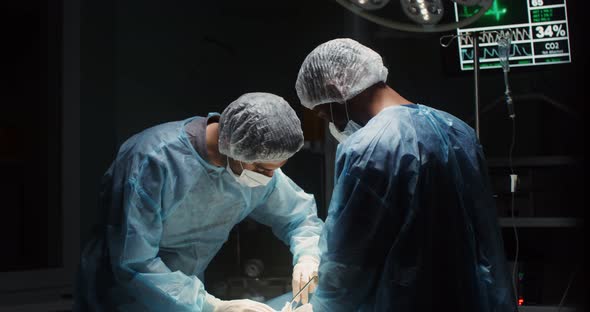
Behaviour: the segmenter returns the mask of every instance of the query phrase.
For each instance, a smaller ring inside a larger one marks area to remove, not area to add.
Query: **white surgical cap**
[[[318,105],[328,103],[341,103],[351,99],[376,83],[386,81],[388,70],[383,64],[381,56],[369,48],[351,39],[334,39],[318,46],[306,57],[300,69],[295,86],[301,104],[310,109]]]
[[[228,105],[221,115],[219,126],[219,151],[223,154],[237,160],[249,163],[258,162],[278,162],[288,159],[298,151],[303,145],[303,134],[300,121],[295,112],[283,98],[269,93],[246,93]]]

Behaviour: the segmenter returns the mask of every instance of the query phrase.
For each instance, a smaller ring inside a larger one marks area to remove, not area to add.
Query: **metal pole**
[[[474,55],[473,59],[474,63],[473,67],[474,73],[474,83],[475,105],[475,125],[477,138],[479,139],[480,135],[479,107],[479,50],[478,52],[479,44],[479,32],[475,31],[472,35],[473,47]]]

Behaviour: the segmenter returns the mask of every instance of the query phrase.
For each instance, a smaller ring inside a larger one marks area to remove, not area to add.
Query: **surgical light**
[[[402,9],[407,16],[415,22],[420,24],[427,25],[437,24],[442,18],[444,11],[443,7],[442,0],[401,0]]]
[[[373,13],[372,11],[382,8],[389,3],[389,0],[334,0],[339,4],[356,14],[372,22],[385,27],[401,31],[414,32],[446,32],[462,28],[471,24],[478,20],[491,6],[493,0],[451,0],[464,3],[481,7],[473,15],[460,21],[438,24],[442,19],[444,12],[443,0],[400,0],[401,11],[407,15],[411,22],[399,21],[386,17],[382,14],[378,15]],[[393,9],[400,11],[400,6]]]

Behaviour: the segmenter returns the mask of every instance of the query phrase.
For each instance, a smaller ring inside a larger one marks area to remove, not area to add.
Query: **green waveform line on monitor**
[[[507,7],[502,7],[499,5],[497,0],[494,0],[492,5],[484,14],[484,16],[492,16],[497,20],[495,21],[500,21],[504,15],[506,15],[508,11]],[[477,14],[480,9],[481,8],[475,8],[475,9],[464,6],[463,7],[462,13],[460,13],[460,17],[465,19]]]

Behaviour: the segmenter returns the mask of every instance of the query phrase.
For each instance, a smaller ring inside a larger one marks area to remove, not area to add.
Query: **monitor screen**
[[[481,69],[501,67],[498,55],[498,35],[510,36],[512,44],[510,48],[509,61],[511,67],[545,65],[571,62],[566,0],[493,0],[492,6],[480,19],[464,28],[457,29],[460,64],[461,70],[472,70],[474,62],[473,38],[471,34],[478,31],[479,47],[479,63]],[[478,12],[479,7],[467,7],[454,4],[456,22],[472,16]]]

